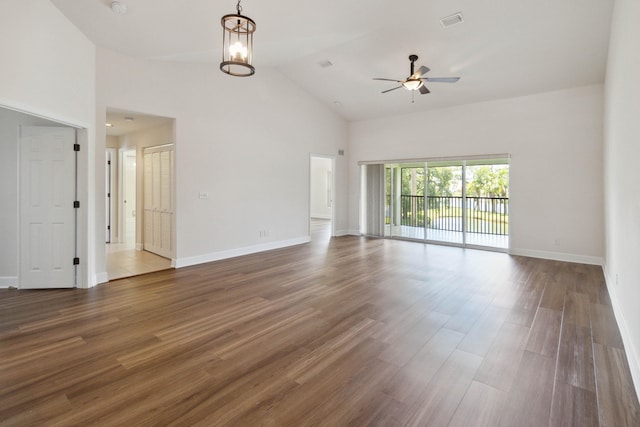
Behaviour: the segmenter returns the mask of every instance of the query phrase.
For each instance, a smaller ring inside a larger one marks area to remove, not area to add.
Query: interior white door
[[[69,288],[75,286],[76,268],[74,264],[76,225],[74,207],[76,177],[75,129],[66,127],[42,127],[22,126],[20,130],[20,248],[19,253],[20,274],[19,278],[20,288]]]
[[[172,237],[174,215],[173,188],[173,145],[166,145],[157,147],[145,148],[144,154],[144,249],[170,259],[173,255]]]

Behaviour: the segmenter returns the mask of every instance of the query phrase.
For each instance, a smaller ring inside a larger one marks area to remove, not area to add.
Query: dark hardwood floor
[[[115,281],[89,290],[55,290],[33,291],[0,290],[0,425],[172,425],[303,426],[307,425],[452,426],[640,426],[640,410],[600,267],[509,256],[504,254],[406,242],[351,237],[329,239],[325,228],[314,222],[312,243],[208,264]]]

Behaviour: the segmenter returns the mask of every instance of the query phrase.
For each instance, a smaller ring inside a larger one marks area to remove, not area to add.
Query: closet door
[[[173,177],[173,145],[164,145],[166,146],[152,147],[144,150],[144,249],[170,259],[173,255],[173,244],[172,240],[174,216]]]
[[[74,205],[76,190],[76,173],[77,153],[74,149],[75,140],[75,129],[66,127],[22,126],[20,130],[20,152],[19,257],[19,285],[21,289],[48,288],[70,288],[76,286],[76,215]],[[13,209],[8,202],[3,209]]]

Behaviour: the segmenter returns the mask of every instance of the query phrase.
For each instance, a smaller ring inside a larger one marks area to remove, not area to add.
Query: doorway
[[[174,255],[175,227],[175,215],[173,211],[174,171],[173,150],[175,138],[175,119],[128,111],[108,109],[106,120],[107,124],[106,151],[107,160],[112,151],[111,168],[111,200],[113,206],[110,231],[111,239],[106,240],[106,268],[109,281],[171,268]],[[160,182],[160,187],[148,187],[149,182]],[[157,147],[172,147],[169,154]],[[150,244],[148,230],[154,230],[150,235],[154,238]],[[105,180],[110,182],[107,168]]]
[[[334,229],[334,196],[335,192],[334,183],[335,158],[328,156],[316,155],[312,155],[310,159],[310,211],[310,235],[312,239],[328,239],[335,234]]]

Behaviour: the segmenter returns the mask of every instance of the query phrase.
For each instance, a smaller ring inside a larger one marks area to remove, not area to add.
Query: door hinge
[[[106,162],[108,163],[106,164],[111,165],[111,161],[110,160]]]
[[[77,257],[76,256],[73,260],[73,265],[79,265],[80,263],[80,259]]]
[[[80,208],[80,202],[78,201],[74,201],[73,206],[75,208]]]
[[[109,226],[107,226],[107,230],[111,230],[111,227]]]
[[[111,194],[109,193],[107,193],[107,197],[110,198],[111,196]]]
[[[80,152],[80,144],[76,144],[78,143],[74,144],[74,151],[78,152],[79,150]]]

